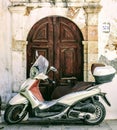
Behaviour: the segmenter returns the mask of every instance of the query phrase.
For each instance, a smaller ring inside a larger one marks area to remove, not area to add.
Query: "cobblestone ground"
[[[69,122],[69,124],[51,124],[41,123],[41,124],[38,122],[27,122],[14,125],[8,125],[4,123],[1,123],[0,125],[0,129],[3,130],[117,130],[117,120],[107,120],[103,122],[99,125],[90,126],[88,125],[83,125],[82,123],[72,124],[72,126]]]

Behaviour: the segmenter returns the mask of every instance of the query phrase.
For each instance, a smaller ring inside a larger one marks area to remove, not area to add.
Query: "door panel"
[[[27,41],[28,39],[27,52],[27,77],[29,77],[29,74],[30,68],[35,61],[37,56],[42,55],[44,56],[49,60],[50,64],[53,64],[53,39],[52,41],[53,37],[53,29],[52,20],[47,18],[48,19],[43,19],[36,23],[32,28],[28,35]]]
[[[75,52],[76,51],[72,48],[65,48],[67,49],[63,48],[64,49],[61,49],[60,55],[61,53],[60,58],[62,62],[60,65],[61,71],[61,77],[68,77],[75,76],[75,67],[74,67],[76,59]],[[69,66],[70,64],[70,68]]]
[[[82,42],[83,38],[80,31],[76,25],[72,22],[70,20],[63,18],[59,17],[56,19],[56,23],[57,23],[54,28],[56,29],[56,40],[54,44],[55,52],[55,65],[59,71],[59,74],[57,78],[60,82],[60,83],[64,81],[62,80],[68,77],[73,77],[80,81],[84,80],[83,79],[83,49]]]

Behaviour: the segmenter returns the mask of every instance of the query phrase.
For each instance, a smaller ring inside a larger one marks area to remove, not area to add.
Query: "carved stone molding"
[[[11,13],[24,13],[26,9],[26,7],[24,6],[9,6],[8,8]]]
[[[59,6],[59,7],[63,6],[61,7],[74,7],[83,8],[87,9],[87,12],[90,12],[93,8],[93,10],[98,11],[100,8],[100,3],[99,5],[100,0],[95,0],[97,1],[93,0],[92,1],[90,0],[63,0],[65,1],[61,0],[10,0],[12,5],[19,6],[20,4],[23,5],[30,6],[35,5],[33,6],[38,5],[40,7],[47,6],[51,6],[53,5],[57,7]]]

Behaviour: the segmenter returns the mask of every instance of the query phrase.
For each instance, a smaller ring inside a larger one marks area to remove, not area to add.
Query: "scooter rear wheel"
[[[85,119],[85,123],[89,125],[96,125],[102,122],[104,119],[106,115],[106,111],[104,105],[100,102],[95,102],[95,104],[94,104],[96,109],[95,112],[96,113],[90,114],[89,113],[90,117],[91,118]]]
[[[22,111],[24,107],[24,105],[23,104],[19,104],[17,105],[12,105],[14,106],[9,105],[6,109],[5,111],[4,118],[5,122],[9,124],[14,124],[18,123],[23,120],[26,115],[27,115],[27,111],[24,111],[23,115],[20,117],[19,115]]]

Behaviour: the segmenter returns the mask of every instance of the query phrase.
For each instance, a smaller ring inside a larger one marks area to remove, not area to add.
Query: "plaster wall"
[[[99,38],[98,45],[99,53],[98,58],[100,63],[101,62],[106,64],[108,65],[112,65],[117,71],[117,52],[116,47],[117,31],[117,13],[116,15],[117,9],[117,1],[113,0],[101,0],[102,9],[99,14],[99,24],[98,28],[99,32]],[[108,93],[107,96],[111,103],[111,107],[109,107],[105,105],[107,110],[107,114],[106,118],[109,119],[117,119],[117,107],[116,102],[117,96],[116,91],[117,93],[117,86],[116,88],[117,82],[117,76],[115,76],[115,77],[111,83],[103,84],[101,88],[104,89],[102,90]],[[110,25],[110,30],[108,32],[104,32],[103,27],[103,23],[109,23]]]
[[[12,70],[11,63],[12,59],[11,58],[11,28],[10,23],[11,25],[11,19],[10,14],[8,10],[8,8],[9,2],[5,0],[0,0],[0,95],[2,95],[2,100],[6,101],[7,100],[10,98],[11,94],[12,78],[12,73],[11,75]]]

